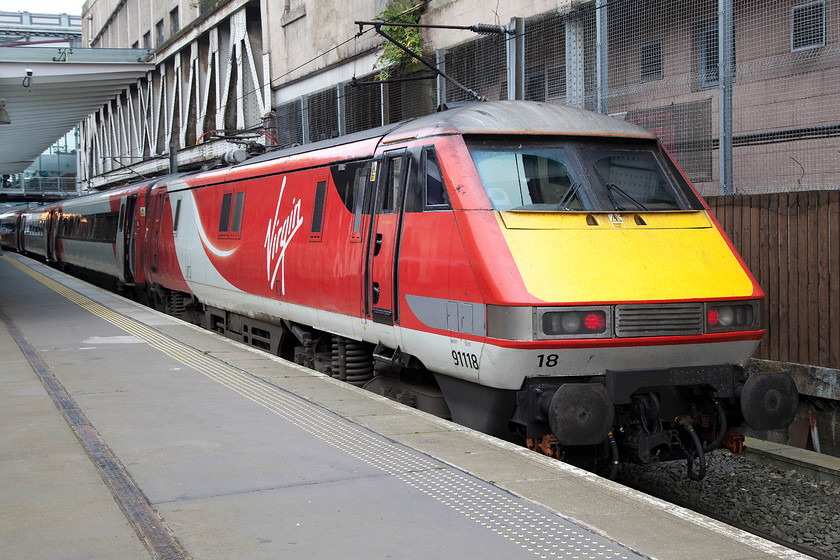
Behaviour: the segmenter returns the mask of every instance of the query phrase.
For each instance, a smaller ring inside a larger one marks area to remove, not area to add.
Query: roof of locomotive
[[[616,118],[568,106],[549,103],[525,101],[493,101],[464,103],[429,115],[334,138],[277,150],[247,160],[233,167],[247,166],[251,164],[376,138],[381,138],[386,143],[397,139],[444,134],[497,134],[620,136],[654,138],[654,134],[635,124]]]
[[[451,109],[405,122],[384,138],[385,143],[392,137],[404,137],[413,134],[424,135],[454,133],[465,134],[508,134],[626,136],[653,138],[654,134],[635,124],[616,118],[569,106],[549,103],[524,101],[498,101],[494,102],[475,102],[463,104]]]

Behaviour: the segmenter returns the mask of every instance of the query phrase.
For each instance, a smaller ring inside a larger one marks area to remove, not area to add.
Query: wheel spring
[[[173,292],[169,292],[166,298],[165,309],[168,314],[178,317],[182,317],[185,313],[187,304],[187,297],[183,294]]]
[[[353,340],[334,335],[332,343],[331,376],[358,386],[362,386],[373,377],[374,371],[373,365],[372,346],[366,343]]]

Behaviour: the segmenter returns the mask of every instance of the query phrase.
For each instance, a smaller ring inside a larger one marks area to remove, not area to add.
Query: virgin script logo
[[[264,245],[266,252],[267,278],[271,289],[275,288],[278,271],[280,271],[280,279],[281,295],[285,295],[285,255],[287,247],[303,222],[300,209],[300,199],[292,198],[291,208],[285,216],[280,216],[280,211],[286,184],[286,178],[284,176],[273,219],[269,219]]]

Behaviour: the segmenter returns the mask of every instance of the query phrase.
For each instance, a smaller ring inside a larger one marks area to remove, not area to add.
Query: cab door
[[[386,152],[377,164],[381,169],[375,185],[375,197],[371,197],[373,205],[370,224],[370,234],[367,239],[365,273],[365,316],[378,323],[392,325],[399,322],[398,303],[399,288],[398,283],[399,247],[405,186],[409,162],[405,149]]]

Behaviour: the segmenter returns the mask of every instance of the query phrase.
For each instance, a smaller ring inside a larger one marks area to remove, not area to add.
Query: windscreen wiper
[[[578,182],[572,184],[561,199],[557,204],[553,210],[562,210],[571,211],[573,210],[566,205],[567,202],[571,203],[582,183]]]
[[[613,205],[615,210],[627,210],[624,208],[620,208],[612,192],[614,190],[618,192],[635,205],[642,211],[649,211],[646,207],[623,190],[613,183],[608,183],[595,165],[593,170],[607,190],[608,196]]]
[[[625,208],[619,208],[618,204],[612,194],[613,189],[620,194],[626,199],[635,205],[639,210],[648,211],[648,209],[641,203],[615,184],[604,182],[604,185],[607,189],[608,195],[616,210],[622,210]]]

